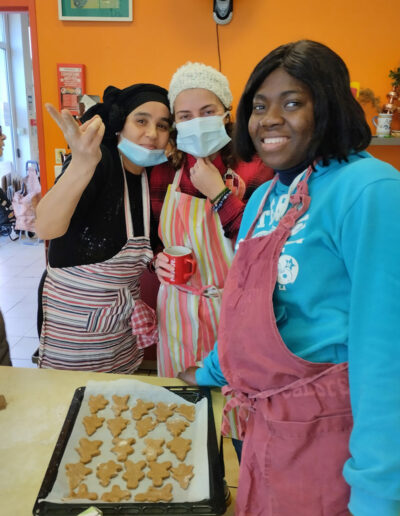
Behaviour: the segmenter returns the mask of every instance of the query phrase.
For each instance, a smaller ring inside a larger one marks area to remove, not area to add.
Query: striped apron
[[[113,257],[101,263],[61,268],[47,267],[47,275],[43,290],[43,325],[40,339],[39,358],[39,367],[48,368],[119,373],[133,373],[142,361],[144,351],[137,349],[136,338],[132,333],[130,321],[135,302],[140,296],[140,276],[153,255],[150,244],[150,208],[147,176],[144,172],[141,177],[143,204],[144,236],[134,238],[126,176],[123,168],[124,180],[124,207],[127,232],[127,241],[123,248]]]

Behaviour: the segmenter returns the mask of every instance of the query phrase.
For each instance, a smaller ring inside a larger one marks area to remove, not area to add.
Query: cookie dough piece
[[[127,403],[129,399],[130,395],[121,396],[113,395],[112,398],[114,403],[115,404],[111,407],[115,415],[116,416],[120,416],[121,412],[127,411],[129,407]]]
[[[176,419],[178,420],[171,420],[166,422],[166,427],[173,437],[177,437],[188,428],[191,424],[186,421],[181,419]]]
[[[72,492],[88,474],[92,473],[92,469],[85,466],[80,462],[76,463],[69,463],[65,465],[66,473],[69,482],[70,492]]]
[[[105,399],[103,395],[99,394],[100,395],[91,395],[89,398],[88,403],[90,410],[92,414],[96,414],[98,411],[103,409],[108,405],[109,401]]]
[[[158,422],[151,417],[152,416],[147,416],[140,420],[136,421],[136,429],[140,438],[145,436],[157,426]]]
[[[188,421],[193,422],[195,419],[195,413],[196,409],[194,405],[181,404],[176,408],[176,412],[185,417]]]
[[[112,419],[108,419],[107,421],[107,425],[113,437],[118,437],[121,433],[127,426],[129,422],[129,420],[119,416],[117,417]]]
[[[193,465],[188,465],[181,463],[175,468],[171,468],[172,477],[177,480],[182,489],[186,489],[194,475],[193,472]]]
[[[151,486],[145,493],[140,493],[135,496],[135,501],[144,502],[152,502],[163,501],[168,502],[172,500],[172,484],[167,484],[161,489],[157,489]]]
[[[148,478],[152,479],[153,485],[155,487],[161,487],[165,478],[169,478],[170,474],[169,470],[173,464],[169,461],[166,462],[160,463],[154,462],[150,462],[149,465],[150,470],[147,474]]]
[[[80,462],[85,464],[91,461],[94,456],[100,455],[100,447],[104,441],[98,440],[91,441],[85,438],[81,438],[79,441],[79,448],[76,449],[80,456]]]
[[[165,440],[163,439],[154,439],[148,438],[144,440],[146,446],[142,452],[142,454],[146,456],[147,461],[151,462],[157,460],[157,457],[161,455],[164,451],[163,447]]]
[[[181,437],[175,437],[175,438],[168,442],[167,441],[167,446],[170,450],[170,451],[176,455],[179,460],[183,461],[185,458],[188,452],[191,448],[191,439],[185,439]]]
[[[110,492],[106,492],[101,496],[101,500],[105,501],[106,502],[119,502],[123,500],[128,500],[131,498],[131,494],[126,490],[121,490],[119,486],[115,485],[113,485],[111,490]]]
[[[143,479],[145,475],[142,470],[145,468],[146,464],[145,460],[138,461],[140,462],[135,463],[127,459],[125,463],[126,472],[123,473],[122,477],[126,482],[127,488],[132,489],[137,489],[139,482]]]
[[[174,409],[175,409],[177,405],[172,403],[168,404],[162,402],[158,402],[154,411],[154,412],[158,421],[160,422],[164,422],[170,417],[174,414]]]
[[[111,460],[107,461],[109,462],[98,464],[96,471],[96,476],[100,479],[100,483],[103,487],[107,486],[110,482],[111,478],[117,477],[118,472],[122,470],[122,466]]]
[[[127,461],[127,456],[132,454],[134,450],[131,445],[136,442],[134,438],[121,438],[115,437],[112,441],[114,447],[110,450],[117,455],[117,461]]]
[[[151,402],[144,402],[143,400],[139,399],[138,398],[136,406],[131,409],[132,417],[136,420],[137,420],[141,419],[144,415],[148,414],[149,410],[153,409],[155,405]]]
[[[86,484],[83,483],[78,486],[78,488],[76,492],[71,491],[68,497],[64,498],[64,500],[77,499],[82,499],[97,500],[98,496],[97,493],[93,492],[89,492]]]
[[[96,431],[97,429],[101,427],[104,421],[104,418],[100,417],[99,417],[95,414],[96,415],[89,416],[85,416],[83,419],[83,424],[85,427],[87,435],[89,436],[93,435]]]

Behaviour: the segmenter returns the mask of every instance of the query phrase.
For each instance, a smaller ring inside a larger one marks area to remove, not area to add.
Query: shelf
[[[381,137],[373,136],[370,143],[371,146],[400,146],[400,137]]]

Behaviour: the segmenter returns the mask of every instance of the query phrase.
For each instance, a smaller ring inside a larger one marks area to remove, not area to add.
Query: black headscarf
[[[88,120],[97,114],[101,117],[105,125],[105,132],[103,140],[103,144],[116,144],[117,140],[116,133],[120,132],[123,128],[127,117],[133,110],[144,103],[153,101],[162,103],[169,109],[168,93],[166,89],[154,84],[142,83],[138,83],[130,86],[121,90],[113,86],[109,86],[104,90],[103,97],[103,102],[95,105],[88,109],[80,119],[82,123]]]

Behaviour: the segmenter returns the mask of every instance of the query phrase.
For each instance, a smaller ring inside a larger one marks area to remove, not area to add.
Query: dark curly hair
[[[339,55],[323,44],[308,40],[302,40],[280,46],[272,51],[259,62],[250,76],[238,105],[234,138],[235,149],[243,160],[250,161],[256,152],[248,130],[248,124],[252,111],[254,95],[268,75],[276,69],[281,68],[290,75],[308,86],[313,98],[315,127],[313,136],[308,150],[307,161],[312,164],[316,158],[320,158],[324,166],[329,164],[330,159],[346,160],[350,152],[363,150],[369,145],[371,138],[371,131],[365,119],[365,115],[360,105],[351,93],[348,69]]]

